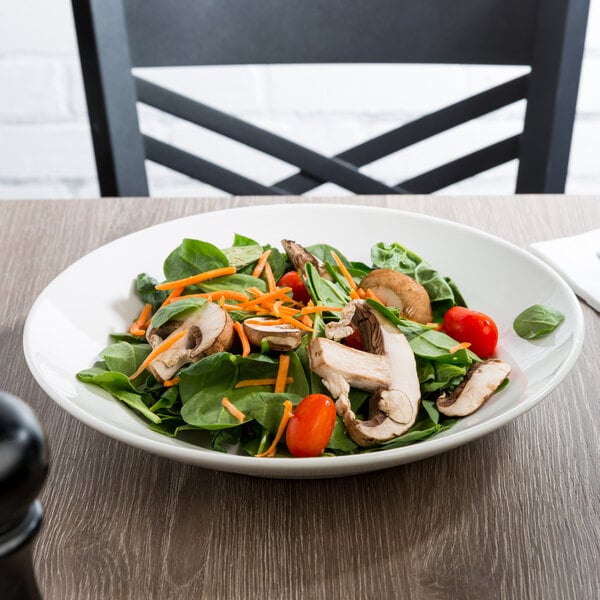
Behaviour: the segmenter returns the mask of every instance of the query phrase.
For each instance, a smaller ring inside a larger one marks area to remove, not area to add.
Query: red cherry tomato
[[[300,457],[315,457],[321,454],[329,441],[334,428],[336,417],[335,405],[332,399],[322,394],[310,394],[299,403],[288,423],[286,433],[286,442],[288,449],[293,456]]]
[[[344,344],[349,347],[359,350],[365,350],[364,343],[360,331],[356,327],[350,335],[343,339]]]
[[[291,287],[294,300],[306,304],[311,300],[310,296],[302,279],[297,271],[289,271],[282,276],[278,282],[278,286],[283,287]]]
[[[490,356],[494,353],[498,339],[498,330],[496,325],[490,317],[482,313],[470,310],[466,308],[457,306],[450,309],[445,313],[443,320],[443,327],[446,333],[455,339],[459,342],[466,342],[470,343],[470,350],[482,358],[486,358]]]

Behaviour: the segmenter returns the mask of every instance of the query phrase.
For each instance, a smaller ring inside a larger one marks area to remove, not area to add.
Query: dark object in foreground
[[[47,451],[43,432],[37,419],[32,410],[22,400],[0,391],[0,595],[3,600],[31,600],[40,598],[32,564],[31,555],[32,542],[42,522],[42,507],[37,498],[45,479],[48,467]]]

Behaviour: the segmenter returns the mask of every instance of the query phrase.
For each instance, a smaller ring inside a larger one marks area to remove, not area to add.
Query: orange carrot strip
[[[262,379],[254,379],[240,380],[234,387],[235,389],[247,387],[274,385],[276,384],[276,378],[264,378]],[[294,382],[294,377],[287,377],[285,381],[286,385]]]
[[[232,290],[219,290],[211,292],[206,293],[190,294],[186,294],[183,298],[204,298],[210,301],[214,299],[222,296],[227,299],[236,300],[241,302],[245,302],[249,300],[249,296],[240,292]]]
[[[256,299],[257,298],[262,296],[265,294],[261,290],[255,287],[254,287],[247,288],[247,292],[248,291],[254,295]]]
[[[351,289],[355,290],[357,287],[357,285],[353,278],[341,260],[333,250],[331,250],[331,255],[334,259],[336,263],[342,274],[347,281]]]
[[[304,323],[292,317],[285,314],[281,314],[281,319],[298,329],[309,332],[314,332],[313,328],[304,324]]]
[[[309,315],[302,315],[301,319],[300,317],[300,322],[301,322],[307,327],[312,329],[314,324],[313,321]]]
[[[236,273],[236,268],[232,266],[230,267],[225,267],[211,270],[189,277],[178,280],[166,282],[155,286],[157,290],[167,290],[179,287],[185,287],[208,280]]]
[[[471,344],[467,342],[462,342],[453,347],[448,350],[449,353],[452,354],[462,349],[466,349],[470,347]]]
[[[279,359],[279,364],[274,390],[275,393],[283,393],[285,390],[287,376],[289,368],[290,360],[290,356],[287,354],[280,354]]]
[[[324,306],[308,306],[300,310],[301,314],[304,315],[321,312],[331,312],[342,311],[343,309],[342,307]]]
[[[281,319],[272,319],[272,320],[249,318],[244,321],[245,323],[252,324],[268,326],[272,326],[279,325],[286,322]]]
[[[241,323],[236,321],[233,326],[239,338],[242,345],[242,356],[245,357],[250,354],[250,344],[247,336]]]
[[[188,333],[188,328],[177,333],[172,334],[153,350],[140,365],[138,369],[133,374],[128,377],[132,380],[138,377],[155,358],[170,348]]]
[[[267,282],[267,284],[269,291],[273,291],[277,288],[277,284],[275,280],[273,272],[269,263],[266,263],[264,269]]]
[[[360,295],[358,293],[355,289],[351,289],[350,292],[350,298],[353,299],[358,300],[356,299],[361,299]]]
[[[219,300],[219,304],[224,310],[233,311],[237,311],[241,310],[240,305],[231,304],[223,303],[225,302],[221,300],[222,296]]]
[[[145,335],[145,326],[148,319],[150,315],[152,308],[151,304],[147,303],[143,308],[140,314],[134,323],[130,326],[129,333],[135,336],[141,336]]]
[[[375,300],[381,304],[385,304],[384,303],[370,288],[366,291],[366,297],[371,299]]]
[[[270,457],[274,456],[276,451],[276,447],[281,438],[290,419],[292,415],[293,406],[290,400],[285,400],[283,404],[284,404],[284,412],[278,428],[277,432],[271,444],[267,450],[259,454],[256,454],[256,457]]]
[[[284,296],[293,290],[289,287],[284,287],[282,288],[278,288],[274,290],[267,293],[261,293],[262,295],[254,299],[244,303],[240,305],[240,308],[245,308],[259,304],[261,304],[266,301],[275,299],[279,297]]]
[[[164,381],[163,384],[164,387],[171,387],[179,383],[180,379],[179,377],[175,377],[175,378],[167,380]]]
[[[245,413],[244,413],[233,405],[230,400],[226,396],[222,400],[222,404],[225,409],[236,419],[241,423],[243,423],[246,417]]]
[[[424,324],[428,327],[435,330],[440,331],[442,328],[442,324],[440,323],[431,322]]]
[[[363,299],[370,296],[368,296],[368,291],[366,292],[361,288],[357,288],[357,292],[362,299]]]
[[[184,290],[184,287],[176,287],[178,288],[174,288],[162,304],[160,308],[164,307],[173,302],[179,300]]]
[[[255,267],[251,273],[251,276],[259,278],[262,273],[267,263],[269,257],[271,253],[270,249],[264,252],[259,258]]]

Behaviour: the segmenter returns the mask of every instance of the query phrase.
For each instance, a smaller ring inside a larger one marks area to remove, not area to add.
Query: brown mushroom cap
[[[363,278],[359,287],[364,290],[370,289],[386,306],[398,307],[401,313],[408,319],[422,323],[428,323],[433,321],[430,299],[428,293],[422,285],[407,275],[390,269],[376,269]]]
[[[234,338],[234,332],[233,323],[228,313],[217,304],[211,302],[207,302],[181,320],[173,320],[157,329],[150,325],[146,334],[147,340],[154,349],[169,337],[183,330],[188,330],[188,334],[175,343],[172,347],[161,354],[148,365],[148,370],[160,381],[171,379],[180,368],[190,363],[195,362],[210,354],[228,350],[232,345]]]

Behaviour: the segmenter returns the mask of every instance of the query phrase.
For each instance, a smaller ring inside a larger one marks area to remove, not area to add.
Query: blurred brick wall
[[[473,67],[345,66],[181,69],[144,74],[148,77],[326,153],[335,153],[442,105],[449,99],[457,99],[522,72],[518,69]],[[98,191],[69,0],[4,0],[0,5],[0,198],[61,198],[97,196]],[[600,0],[592,0],[567,192],[600,194]],[[521,102],[489,116],[482,122],[468,124],[368,166],[365,171],[392,183],[451,158],[455,147],[473,149],[518,131],[524,108]],[[234,168],[267,183],[294,171],[292,167],[148,108],[139,112],[143,129],[225,166]],[[516,164],[509,164],[443,191],[452,194],[513,192]],[[214,195],[217,191],[157,166],[149,165],[152,195]],[[323,186],[313,194],[345,193],[332,186]]]

